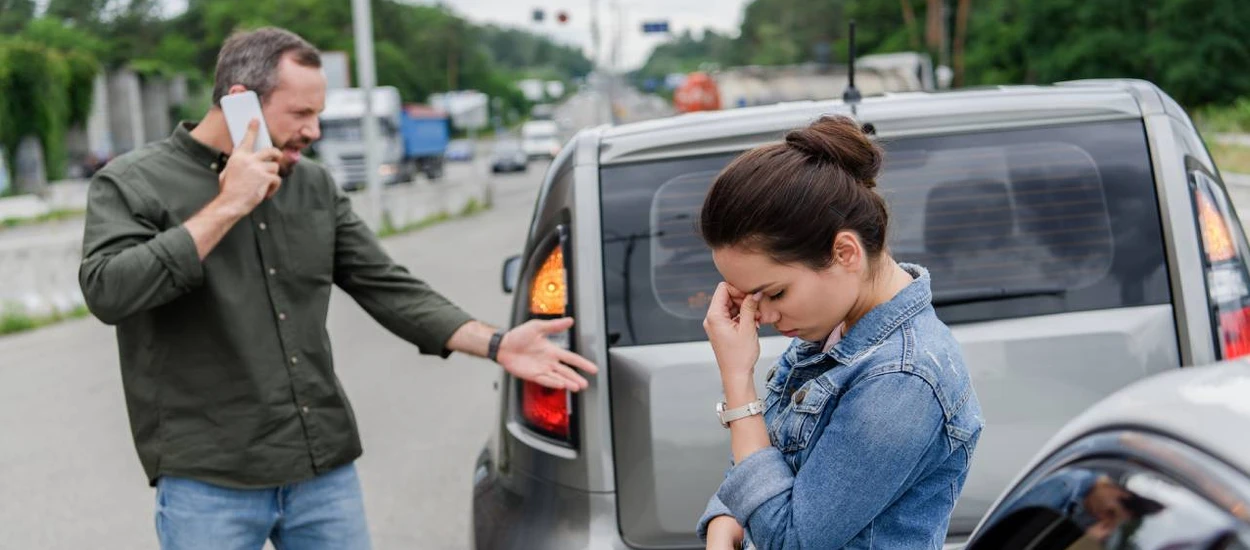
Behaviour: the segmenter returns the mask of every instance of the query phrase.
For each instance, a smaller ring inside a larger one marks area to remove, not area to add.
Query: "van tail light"
[[[569,284],[566,249],[566,233],[562,225],[545,248],[551,249],[528,283],[528,319],[554,319],[566,316],[569,312]],[[528,429],[566,445],[572,445],[573,402],[569,391],[561,389],[552,389],[533,382],[520,381],[520,410],[523,423]],[[553,342],[566,349],[573,349],[570,331],[561,334],[550,337]]]
[[[558,246],[550,252],[531,282],[529,300],[531,317],[542,317],[549,316],[560,317],[566,315],[567,297],[566,271],[564,265],[564,257],[562,248]]]
[[[570,414],[569,391],[553,389],[526,380],[522,384],[522,394],[521,405],[526,425],[533,430],[548,436],[567,441],[570,435],[571,416]]]
[[[1232,359],[1250,354],[1250,284],[1248,284],[1245,260],[1247,248],[1244,233],[1232,214],[1225,195],[1212,179],[1203,172],[1191,172],[1195,210],[1202,248],[1209,303],[1218,351],[1221,359]]]

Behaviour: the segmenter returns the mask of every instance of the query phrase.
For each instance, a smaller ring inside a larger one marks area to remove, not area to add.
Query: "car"
[[[532,120],[523,124],[521,128],[521,135],[522,145],[526,153],[531,159],[540,158],[552,159],[559,153],[561,146],[559,135],[559,125],[553,120]]]
[[[1037,455],[992,508],[967,545],[967,550],[1103,548],[1178,549],[1250,549],[1250,439],[1242,436],[1250,420],[1246,396],[1250,388],[1250,363],[1239,360],[1216,365],[1173,370],[1133,384],[1109,396],[1064,427]]]
[[[514,292],[510,323],[572,315],[578,322],[559,342],[602,367],[587,390],[574,394],[547,390],[503,373],[494,428],[475,465],[472,532],[475,548],[701,548],[694,526],[728,467],[729,439],[713,413],[722,386],[701,322],[719,277],[695,224],[703,196],[719,170],[739,154],[831,113],[855,117],[887,151],[878,187],[891,209],[890,249],[895,258],[929,267],[936,311],[960,343],[987,421],[964,489],[950,520],[949,541],[964,541],[1019,470],[1064,424],[1104,397],[1150,375],[1250,354],[1250,248],[1217,168],[1185,111],[1157,86],[1141,80],[1088,80],[1047,85],[888,94],[856,102],[808,101],[703,113],[580,131],[552,162],[543,180],[521,254],[504,262],[503,290]],[[757,384],[790,342],[768,328],[762,335]]]
[[[472,161],[475,156],[475,145],[473,141],[466,139],[458,139],[450,141],[444,154],[446,161],[459,162],[465,162]]]
[[[491,167],[492,173],[526,171],[528,167],[529,158],[524,151],[521,144],[515,141],[500,141],[495,144],[491,154]]]

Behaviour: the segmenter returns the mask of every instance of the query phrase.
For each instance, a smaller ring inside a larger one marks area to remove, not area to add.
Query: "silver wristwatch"
[[[724,428],[729,428],[730,423],[750,416],[759,415],[764,412],[764,404],[762,400],[757,399],[742,406],[727,410],[725,401],[720,402],[716,404],[716,409],[720,422]]]

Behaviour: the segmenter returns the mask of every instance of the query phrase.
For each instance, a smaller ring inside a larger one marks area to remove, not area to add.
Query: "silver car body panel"
[[[1175,368],[1179,364],[1171,305],[1072,313],[957,325],[951,328],[961,346],[987,421],[965,489],[952,519],[952,532],[968,534],[995,498],[1041,444],[1069,420],[1110,393],[1148,375]],[[665,547],[695,543],[691,530],[724,474],[730,456],[728,432],[720,428],[711,406],[721,399],[720,383],[712,351],[705,341],[615,348],[610,352],[613,409],[629,414],[615,423],[622,532],[637,547]],[[757,367],[757,387],[763,387],[762,378],[775,358],[785,350],[790,340],[777,337],[762,340],[762,361]]]
[[[1075,87],[1071,88],[1020,86],[953,93],[912,92],[865,99],[853,109],[841,101],[797,102],[727,111],[694,113],[608,129],[604,132],[599,163],[603,165],[737,151],[781,139],[787,130],[805,125],[825,114],[850,114],[875,125],[879,136],[886,138],[939,133],[943,134],[1090,121],[1140,118],[1142,113],[1135,98],[1120,89],[1109,87]]]
[[[578,448],[561,447],[527,432],[518,422],[515,382],[503,375],[499,426],[487,449],[493,474],[481,486],[506,485],[509,478],[526,476],[525,491],[575,491],[600,504],[590,508],[611,517],[592,517],[581,527],[598,533],[583,546],[560,544],[526,528],[527,548],[619,548],[627,540],[630,547],[683,548],[699,546],[692,527],[728,464],[728,437],[716,422],[711,406],[721,397],[712,354],[705,342],[607,349],[604,312],[599,169],[603,165],[737,151],[780,139],[787,129],[805,124],[825,113],[852,113],[842,102],[807,102],[689,115],[617,127],[602,127],[581,131],[553,162],[538,198],[524,259],[532,264],[535,244],[560,220],[570,225],[576,351],[605,368],[575,400]],[[1083,408],[1133,380],[1180,365],[1206,362],[1216,357],[1185,171],[1176,151],[1192,147],[1195,137],[1182,134],[1188,124],[1153,86],[1130,80],[1043,87],[1024,86],[939,94],[911,93],[863,100],[853,115],[875,125],[879,138],[1047,125],[1080,121],[1144,119],[1154,169],[1174,304],[955,325],[988,420],[970,479],[955,515],[952,534],[968,533],[995,496],[1046,438]],[[764,365],[784,349],[785,339],[768,337],[764,342]],[[536,495],[521,495],[529,507],[556,505]],[[513,322],[523,321],[525,306],[518,291]],[[1021,401],[1040,410],[1021,411]]]

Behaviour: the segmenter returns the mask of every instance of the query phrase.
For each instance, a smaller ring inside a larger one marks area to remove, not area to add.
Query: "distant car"
[[[1239,435],[1250,420],[1245,391],[1250,390],[1250,377],[1245,360],[1223,364],[1174,370],[1140,381],[1106,398],[1069,423],[1040,451],[993,507],[968,544],[968,550],[1026,549],[1250,549],[1250,439]]]
[[[543,158],[554,159],[561,149],[561,142],[559,138],[559,128],[556,122],[548,120],[536,120],[524,123],[521,128],[522,146],[529,158]]]
[[[457,139],[449,143],[445,153],[445,160],[455,162],[463,162],[472,161],[475,156],[475,147],[472,141],[465,139]]]
[[[491,169],[492,173],[526,171],[528,167],[529,156],[525,152],[520,143],[513,141],[503,141],[497,143],[494,148],[491,155]]]

